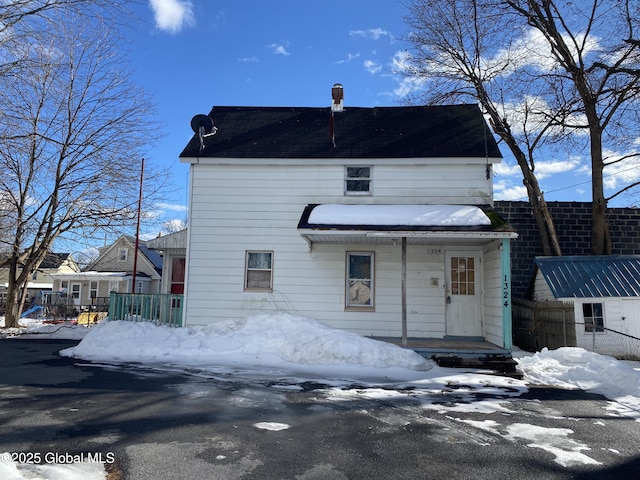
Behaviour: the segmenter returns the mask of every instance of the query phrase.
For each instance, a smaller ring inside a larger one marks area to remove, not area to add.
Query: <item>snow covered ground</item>
[[[259,315],[241,320],[229,320],[208,326],[185,328],[159,327],[148,323],[104,322],[90,328],[81,326],[28,324],[25,328],[5,333],[20,334],[18,338],[40,337],[82,339],[78,345],[61,351],[63,356],[105,363],[137,363],[149,368],[169,369],[208,375],[221,380],[242,377],[249,379],[262,378],[286,379],[287,388],[295,389],[297,383],[310,379],[321,380],[328,388],[325,393],[327,399],[359,398],[380,399],[406,396],[407,392],[425,408],[455,412],[466,411],[489,413],[510,411],[502,399],[521,395],[534,385],[550,386],[566,389],[577,389],[600,394],[610,399],[611,414],[628,416],[640,421],[640,371],[628,363],[577,348],[545,349],[534,354],[514,352],[524,376],[522,380],[492,375],[487,372],[441,368],[412,351],[340,330],[333,329],[315,320],[285,313]],[[581,452],[586,446],[576,444],[570,449],[558,449],[558,443],[566,444],[572,432],[567,429],[551,429],[520,423],[503,428],[492,420],[473,424],[478,428],[498,433],[510,440],[526,440],[529,445],[551,451],[560,465],[589,464],[595,461]],[[34,478],[48,480],[56,478],[75,479],[104,479],[100,464],[48,465],[20,465],[0,462],[0,477],[6,479]],[[446,406],[432,401],[434,393],[453,387],[461,395],[495,394],[496,398],[470,402],[461,402]],[[282,429],[289,426],[264,424],[255,428]]]

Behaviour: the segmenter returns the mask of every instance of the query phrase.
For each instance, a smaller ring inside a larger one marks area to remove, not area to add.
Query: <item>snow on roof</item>
[[[50,274],[50,276],[60,280],[69,279],[91,279],[113,277],[126,277],[132,275],[125,272],[111,272],[89,271],[83,272],[76,272],[56,273]]]
[[[380,225],[427,226],[431,227],[460,226],[491,226],[491,220],[479,207],[463,205],[358,205],[326,204],[316,206],[310,214],[308,223],[320,225]]]

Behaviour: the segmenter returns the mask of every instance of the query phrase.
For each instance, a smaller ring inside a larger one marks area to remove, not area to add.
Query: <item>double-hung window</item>
[[[366,166],[347,166],[345,169],[345,195],[371,195],[372,191],[372,167]]]
[[[245,281],[244,290],[272,291],[273,277],[273,252],[269,251],[247,251],[245,262]]]
[[[370,252],[347,252],[347,263],[346,268],[347,272],[346,285],[346,308],[362,308],[373,309],[374,305],[374,253]]]
[[[584,303],[582,306],[585,332],[604,332],[604,328],[603,303]]]

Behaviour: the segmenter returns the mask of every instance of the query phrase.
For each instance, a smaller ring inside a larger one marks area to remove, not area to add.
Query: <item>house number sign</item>
[[[508,308],[510,299],[509,296],[509,284],[507,275],[504,276],[503,289],[503,306]]]

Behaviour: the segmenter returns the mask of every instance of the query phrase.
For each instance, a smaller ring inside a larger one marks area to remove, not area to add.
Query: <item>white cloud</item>
[[[522,185],[514,185],[509,182],[502,180],[494,182],[494,200],[527,200],[527,193],[526,188]]]
[[[534,173],[538,180],[541,180],[555,175],[569,172],[578,173],[587,173],[589,169],[584,170],[581,160],[577,157],[571,157],[566,160],[561,160],[541,161],[535,162],[535,168]],[[522,176],[522,172],[520,168],[517,164],[507,164],[504,162],[493,167],[496,175],[505,177],[518,176]]]
[[[172,233],[178,232],[187,228],[187,224],[183,220],[177,219],[174,219],[166,221],[162,224],[162,234],[164,235]]]
[[[361,30],[351,30],[349,33],[350,36],[355,36],[370,39],[377,40],[384,36],[391,38],[394,36],[389,32],[380,28],[371,28],[373,29]]]
[[[541,161],[535,163],[535,170],[534,172],[539,181],[551,176],[568,172],[574,172],[578,170],[582,163],[578,157],[571,157],[566,160]]]
[[[167,210],[179,212],[183,212],[187,211],[187,207],[185,205],[179,204],[173,204],[160,202],[156,204],[157,208],[164,210]]]
[[[371,60],[365,60],[363,64],[365,68],[369,73],[373,75],[381,71],[382,67],[383,66]]]
[[[339,60],[334,62],[334,64],[341,64],[348,63],[357,58],[360,57],[360,53],[353,54],[349,53],[348,52],[346,59]]]
[[[532,66],[543,72],[551,72],[558,67],[557,61],[553,55],[548,41],[539,30],[530,27],[520,39],[507,49],[500,50],[493,57],[483,59],[483,70],[499,72],[503,74],[511,74],[514,70],[528,66]],[[583,58],[600,48],[597,37],[590,36],[585,43],[582,53]],[[578,34],[574,40],[563,34],[565,42],[569,48],[574,48],[574,41],[578,44],[584,43],[584,34]],[[577,62],[577,53],[574,49],[571,53]]]
[[[259,62],[258,58],[254,56],[250,57],[244,57],[238,58],[238,61],[242,63],[255,63]]]
[[[284,45],[275,43],[267,46],[267,48],[271,49],[274,54],[278,55],[289,56],[290,54]]]
[[[512,164],[508,164],[503,160],[501,163],[494,165],[493,170],[496,175],[501,176],[517,176],[522,175],[520,167],[516,163]]]
[[[531,95],[526,95],[515,102],[507,102],[502,105],[502,113],[507,120],[514,135],[522,135],[541,131],[547,127],[549,122],[548,115],[554,110],[543,97]],[[586,125],[586,118],[581,114],[574,114],[566,118],[567,125]],[[574,135],[588,135],[587,129],[582,128],[573,130]],[[549,134],[562,134],[560,127],[548,129]]]
[[[606,189],[615,190],[621,189],[625,186],[635,182],[640,181],[640,158],[636,157],[631,157],[610,165],[605,168],[603,181]],[[619,152],[603,151],[603,155],[607,163],[621,159],[623,154]]]
[[[390,64],[390,68],[394,75],[393,78],[398,82],[398,86],[391,92],[389,96],[402,99],[414,92],[421,90],[427,81],[426,77],[411,75],[405,75],[412,70],[411,57],[409,52],[405,50],[395,52]]]
[[[195,18],[193,12],[193,3],[189,0],[149,0],[149,4],[154,13],[155,24],[158,29],[174,34],[179,32],[186,26],[191,26],[195,24]]]

